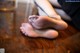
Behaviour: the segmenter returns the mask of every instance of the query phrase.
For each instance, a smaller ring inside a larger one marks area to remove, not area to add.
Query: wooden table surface
[[[25,20],[24,13],[22,13],[26,11],[22,10],[22,12],[21,9],[23,9],[24,6],[20,7],[16,12],[0,12],[0,48],[4,48],[6,52],[7,53],[80,53],[80,32],[76,29],[73,27],[69,25],[70,26],[66,29],[65,30],[59,31],[59,35],[56,39],[52,39],[38,38],[33,38],[24,36],[20,31],[19,27],[20,27],[22,22],[26,22],[23,20]]]

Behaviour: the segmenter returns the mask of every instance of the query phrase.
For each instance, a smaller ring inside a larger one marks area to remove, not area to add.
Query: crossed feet
[[[42,16],[32,15],[33,16],[29,16],[28,21],[28,23],[22,23],[21,27],[20,28],[23,34],[27,35],[25,36],[35,37],[39,37],[52,38],[56,38],[58,36],[58,32],[55,30],[50,28],[54,28],[60,30],[64,29],[68,27],[67,23],[63,21],[60,17],[60,16],[57,15],[57,16],[51,18],[51,17],[46,16]],[[46,29],[44,30],[37,30],[39,29]],[[47,30],[47,28],[48,28],[48,29]],[[39,31],[39,32],[38,33],[38,31]]]

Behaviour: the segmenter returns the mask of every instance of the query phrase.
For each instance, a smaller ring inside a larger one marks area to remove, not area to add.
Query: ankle
[[[49,16],[52,18],[56,19],[61,20],[61,16],[59,15],[55,15],[53,16]]]

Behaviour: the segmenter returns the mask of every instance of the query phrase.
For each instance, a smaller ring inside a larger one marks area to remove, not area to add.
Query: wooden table
[[[59,35],[58,38],[54,39],[50,39],[40,38],[32,38],[24,36],[20,31],[19,26],[20,28],[22,21],[23,23],[25,19],[24,16],[24,12],[23,14],[24,10],[21,11],[21,9],[25,9],[23,7],[25,6],[23,6],[21,7],[15,12],[0,12],[0,48],[4,48],[6,52],[7,53],[80,53],[80,32],[76,29],[73,27],[69,25],[70,26],[66,29],[61,31],[59,31]],[[15,13],[15,17],[14,14],[13,13]]]

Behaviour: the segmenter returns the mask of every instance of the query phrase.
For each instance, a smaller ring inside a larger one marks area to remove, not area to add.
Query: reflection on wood
[[[73,27],[69,25],[70,26],[66,29],[62,31],[59,31],[59,37],[55,39],[51,39],[39,38],[33,38],[27,37],[25,36],[21,33],[19,28],[22,22],[24,22],[24,18],[25,20],[24,15],[24,10],[20,11],[20,9],[25,9],[23,8],[19,8],[17,11],[16,17],[15,15],[14,17],[13,13],[7,13],[9,12],[1,13],[0,14],[0,48],[4,48],[6,51],[6,53],[80,53],[80,32]]]

